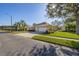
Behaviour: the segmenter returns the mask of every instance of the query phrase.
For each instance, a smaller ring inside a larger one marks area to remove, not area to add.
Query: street
[[[77,55],[75,56],[79,55],[79,51],[78,50],[67,47],[62,46],[54,44],[44,42],[35,40],[30,38],[20,36],[11,34],[7,33],[9,34],[0,34],[0,56],[72,56],[73,54],[73,56]]]

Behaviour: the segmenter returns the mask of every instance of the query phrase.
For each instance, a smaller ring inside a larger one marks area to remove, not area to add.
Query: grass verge
[[[40,35],[42,36],[38,35],[31,38],[33,38],[33,39],[42,41],[51,43],[56,44],[57,44],[70,47],[78,49],[79,47],[79,40],[78,42],[76,41],[67,40],[61,39],[51,38],[47,37]]]

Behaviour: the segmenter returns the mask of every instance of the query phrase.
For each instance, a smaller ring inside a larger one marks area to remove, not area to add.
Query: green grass
[[[42,35],[41,36],[39,35],[32,37],[33,39],[42,41],[52,43],[62,45],[74,48],[79,48],[79,40],[78,42],[76,41],[67,40],[61,39],[52,38],[46,37]]]
[[[75,39],[79,39],[79,35],[73,33],[65,32],[54,32],[56,33],[45,34],[48,36],[54,36],[59,37],[70,38]]]

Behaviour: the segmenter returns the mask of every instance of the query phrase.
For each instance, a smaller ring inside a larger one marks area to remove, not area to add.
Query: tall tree
[[[68,17],[75,16],[76,20],[76,33],[79,34],[79,4],[77,3],[50,3],[47,5],[47,9],[46,9],[48,17],[50,18],[57,17],[62,17],[67,18]]]
[[[27,25],[24,20],[20,20],[20,21],[15,23],[14,25],[16,28],[16,30],[20,30],[24,31],[27,30]]]
[[[54,22],[53,20],[51,24],[56,27],[57,30],[60,30],[61,29],[62,21],[56,20],[54,20]]]
[[[65,19],[64,23],[65,31],[75,32],[76,30],[75,31],[76,27],[76,20],[74,16],[66,19]]]
[[[58,20],[54,20],[54,22],[53,20],[51,24],[56,26],[60,26],[62,23],[62,22]]]

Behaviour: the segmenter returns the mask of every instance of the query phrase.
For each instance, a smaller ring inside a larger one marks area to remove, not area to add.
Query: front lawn
[[[38,36],[34,36],[33,39],[42,41],[52,43],[62,45],[75,48],[79,48],[79,40],[78,42],[76,41],[67,40],[61,39],[52,38],[46,37],[42,35],[36,35]]]
[[[66,38],[79,39],[79,35],[73,33],[65,32],[53,32],[55,33],[47,34],[45,35],[51,36],[62,37]]]

